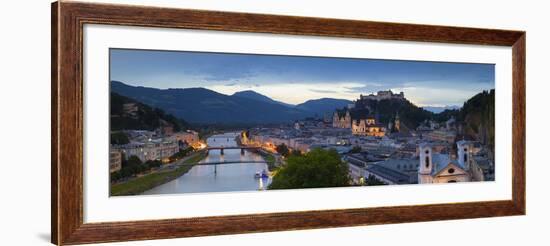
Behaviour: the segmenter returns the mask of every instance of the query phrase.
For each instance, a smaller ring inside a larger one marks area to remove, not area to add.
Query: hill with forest
[[[432,119],[434,115],[433,113],[415,105],[406,99],[391,98],[389,99],[376,100],[370,99],[357,100],[354,107],[350,111],[352,119],[359,119],[369,117],[375,117],[379,123],[386,125],[390,122],[394,121],[397,115],[399,116],[400,122],[403,129],[416,129],[420,124],[426,120]],[[341,112],[346,110],[344,109],[339,111]]]
[[[296,108],[306,111],[311,112],[315,116],[319,117],[323,117],[328,112],[331,116],[335,109],[345,107],[353,103],[352,101],[343,99],[324,98],[309,100],[303,103],[296,105]]]
[[[276,101],[266,96],[253,91],[248,91],[238,92],[232,95],[226,95],[204,88],[166,89],[161,89],[127,85],[121,82],[115,81],[111,81],[111,90],[117,93],[155,107],[162,109],[168,113],[192,123],[219,124],[263,124],[286,123],[305,118],[317,116],[322,117],[325,112],[332,112],[341,105],[351,101],[335,99],[323,99],[310,101],[296,106]]]
[[[266,96],[256,92],[252,90],[247,90],[243,91],[240,91],[233,94],[232,96],[236,97],[240,97],[247,98],[268,103],[281,105],[289,107],[294,107],[294,105],[289,104],[278,101],[277,101]]]
[[[110,97],[110,117],[111,131],[126,130],[154,130],[162,126],[172,126],[175,132],[189,128],[189,124],[185,121],[165,112],[161,109],[152,107],[133,99],[126,97],[114,92],[111,92]],[[125,110],[125,104],[127,108]]]
[[[396,98],[379,100],[366,99],[356,101],[355,106],[350,112],[353,119],[362,118],[369,116],[374,116],[381,123],[386,125],[394,120],[397,114],[399,114],[401,125],[409,129],[415,129],[421,124],[427,120],[432,120],[442,123],[454,117],[459,127],[460,125],[458,134],[468,139],[477,140],[492,147],[494,146],[494,99],[495,91],[494,90],[484,91],[479,93],[467,100],[461,108],[454,108],[446,109],[439,113],[434,113],[423,108],[417,106],[406,99],[400,99]]]
[[[423,106],[422,108],[433,113],[437,114],[442,112],[446,110],[451,110],[460,109],[460,107],[455,105],[451,105],[453,106]]]
[[[474,139],[488,145],[494,149],[495,114],[495,91],[493,88],[492,90],[480,92],[465,102],[462,108],[458,110],[446,110],[437,115],[440,120],[447,118],[454,117],[461,126],[459,133],[460,134],[469,139]]]
[[[495,114],[495,91],[491,90],[490,92],[485,91],[477,95],[465,103],[459,117],[465,124],[463,133],[466,135],[475,136],[480,141],[488,145],[494,150]]]

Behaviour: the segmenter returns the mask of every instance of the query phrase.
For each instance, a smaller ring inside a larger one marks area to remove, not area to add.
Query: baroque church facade
[[[350,111],[348,110],[342,112],[334,111],[332,126],[335,128],[340,128],[351,129],[352,134],[359,135],[381,137],[385,136],[386,128],[381,124],[377,123],[375,118],[371,116],[368,116],[365,118],[362,117],[352,118]]]
[[[332,124],[334,128],[351,128],[351,125],[352,121],[350,112],[347,109],[346,111],[342,113],[337,110],[337,111],[334,112]]]
[[[332,126],[335,128],[343,128],[351,130],[352,134],[366,136],[383,137],[390,131],[394,131],[399,132],[401,127],[399,117],[397,113],[394,120],[388,123],[387,127],[378,122],[378,119],[370,114],[371,110],[366,102],[369,100],[374,100],[378,101],[388,99],[395,99],[404,100],[404,93],[395,94],[391,91],[379,91],[376,95],[372,94],[365,96],[360,94],[360,98],[352,105],[343,110],[336,110],[333,115],[332,120]]]
[[[483,172],[473,157],[473,142],[464,140],[457,142],[457,158],[452,158],[449,154],[433,153],[433,150],[430,144],[424,143],[419,145],[419,159],[418,182],[419,184],[430,183],[452,183],[457,182],[484,181]]]
[[[386,131],[383,125],[377,123],[375,118],[373,117],[368,117],[365,119],[358,119],[352,120],[352,134],[357,135],[373,136],[378,137],[382,137],[385,135],[385,131]]]

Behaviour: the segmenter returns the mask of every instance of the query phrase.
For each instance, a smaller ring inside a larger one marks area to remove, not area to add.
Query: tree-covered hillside
[[[493,148],[494,148],[495,103],[495,89],[488,91],[484,91],[476,95],[464,103],[464,105],[459,112],[457,119],[461,122],[463,122],[463,134],[467,136],[472,137]]]
[[[133,86],[117,81],[111,81],[111,90],[119,94],[164,110],[168,113],[172,114],[189,122],[199,124],[216,124],[220,125],[239,124],[257,125],[262,124],[279,124],[316,116],[321,117],[327,112],[332,112],[337,108],[346,105],[352,101],[327,98],[309,101],[295,106],[276,101],[266,96],[253,91],[238,92],[232,95],[226,95],[204,88],[162,89]]]
[[[457,120],[461,131],[458,133],[468,139],[474,139],[486,144],[491,148],[494,148],[495,102],[495,91],[493,88],[492,90],[480,92],[465,102],[461,109],[453,110],[446,110],[433,116],[436,121],[443,122],[453,117]]]
[[[164,89],[131,86],[118,81],[111,81],[111,87],[112,91],[155,107],[160,108],[170,113],[191,123],[204,124],[225,124],[246,123],[251,124],[274,123],[282,123],[289,122],[307,117],[308,113],[297,109],[282,105],[239,96],[231,96],[223,94],[204,88]]]
[[[428,119],[432,119],[434,114],[417,106],[405,99],[385,99],[380,101],[374,100],[358,100],[355,105],[355,108],[351,110],[352,119],[362,118],[369,115],[374,116],[378,119],[379,123],[386,124],[393,121],[398,113],[400,121],[404,129],[414,129],[419,126],[422,122]]]
[[[432,120],[442,123],[454,117],[459,127],[459,134],[469,139],[477,140],[485,144],[489,145],[490,149],[494,147],[494,130],[495,90],[480,92],[465,102],[462,108],[458,109],[448,109],[436,114],[418,107],[407,100],[398,99],[374,100],[357,100],[355,108],[351,110],[352,119],[362,118],[368,115],[375,116],[381,124],[386,124],[394,120],[397,112],[400,118],[402,128],[414,129],[426,120]]]
[[[116,93],[110,93],[110,115],[111,131],[124,130],[154,130],[161,126],[161,124],[168,124],[172,126],[175,131],[179,131],[189,127],[189,123],[177,118],[170,114],[166,114],[163,110],[157,108],[153,108],[147,105],[132,99],[123,96]],[[133,116],[124,111],[124,105],[129,103],[134,103],[137,107],[137,111]]]

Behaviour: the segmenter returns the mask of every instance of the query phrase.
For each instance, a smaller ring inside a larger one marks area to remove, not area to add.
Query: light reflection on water
[[[188,193],[211,192],[242,191],[253,191],[258,190],[260,180],[254,177],[255,173],[268,169],[267,164],[263,163],[241,163],[237,164],[226,164],[214,166],[213,165],[195,166],[185,174],[174,180],[154,188],[143,193],[144,194],[169,194]],[[235,149],[229,150],[225,149],[224,155],[220,155],[220,150],[211,150],[208,156],[200,162],[202,163],[211,162],[234,161],[264,161],[260,155],[246,151],[243,156],[240,149]],[[227,133],[220,135],[215,135],[207,139],[209,147],[225,147],[238,146],[234,139],[239,133]],[[265,188],[271,181],[270,178],[262,180]]]

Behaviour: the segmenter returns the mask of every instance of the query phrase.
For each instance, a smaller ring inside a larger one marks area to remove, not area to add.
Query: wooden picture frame
[[[118,5],[96,4],[60,1],[52,4],[52,37],[51,62],[52,110],[51,121],[52,139],[51,166],[51,215],[52,243],[59,245],[199,236],[334,227],[487,217],[519,215],[525,215],[525,58],[526,34],[522,31],[515,31],[362,21],[224,12]],[[512,175],[512,199],[498,201],[347,209],[224,216],[138,221],[127,221],[104,223],[83,223],[83,28],[84,24],[95,24],[230,31],[281,34],[323,36],[368,39],[504,46],[512,48],[513,88],[513,131]]]

